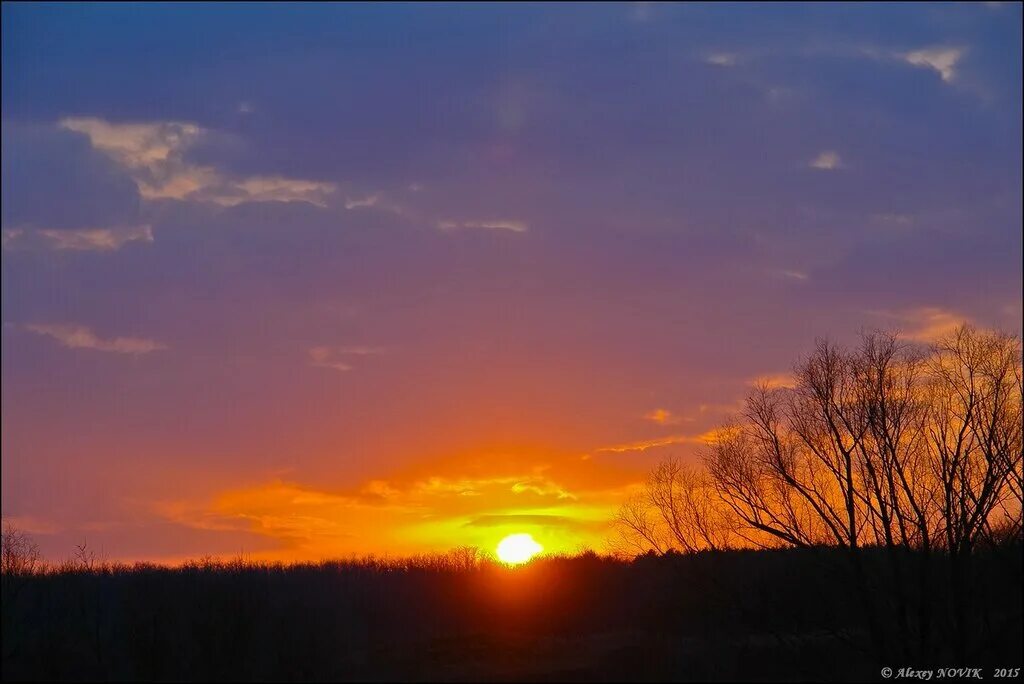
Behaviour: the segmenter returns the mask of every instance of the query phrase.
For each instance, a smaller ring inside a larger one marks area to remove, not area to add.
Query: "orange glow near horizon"
[[[501,541],[511,535],[526,533],[548,553],[571,554],[582,549],[605,550],[614,510],[643,473],[620,469],[609,459],[581,460],[579,455],[538,454],[524,449],[512,455],[489,452],[483,457],[473,453],[416,462],[355,484],[324,482],[315,485],[297,478],[254,480],[238,488],[228,481],[211,483],[206,494],[153,500],[146,505],[152,513],[178,527],[208,535],[229,536],[240,541],[230,551],[208,554],[229,559],[240,552],[255,560],[297,562],[370,555],[397,557],[444,552],[461,547],[474,547],[492,555]],[[150,560],[177,561],[183,556],[154,558]]]

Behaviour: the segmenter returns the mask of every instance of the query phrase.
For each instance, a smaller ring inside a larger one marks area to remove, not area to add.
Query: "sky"
[[[965,321],[1020,333],[1022,317],[1022,21],[1020,4],[568,5],[42,5],[2,4],[2,501],[4,517],[34,535],[48,559],[61,560],[83,542],[105,559],[171,562],[208,555],[295,561],[356,554],[403,555],[472,544],[490,548],[507,533],[531,533],[549,552],[607,548],[609,517],[655,463],[669,455],[693,459],[758,378],[785,385],[793,363],[822,336],[848,343],[863,329],[894,328],[925,342]]]

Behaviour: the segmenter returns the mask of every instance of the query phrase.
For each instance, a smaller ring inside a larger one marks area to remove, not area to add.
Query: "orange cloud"
[[[490,551],[505,534],[528,531],[550,551],[572,551],[582,546],[602,548],[611,514],[620,499],[620,490],[573,491],[536,468],[514,474],[503,473],[487,476],[453,473],[422,477],[408,474],[389,479],[372,479],[353,489],[333,491],[278,479],[241,488],[223,491],[207,500],[160,502],[153,507],[160,517],[185,526],[224,533],[254,533],[275,540],[276,549],[256,554],[269,559],[296,560],[355,554],[382,553],[405,554],[472,544]]]
[[[597,452],[621,453],[634,452],[640,452],[673,445],[688,444],[708,444],[714,437],[715,430],[696,435],[677,435],[634,442],[598,448]]]
[[[932,342],[952,332],[961,325],[973,323],[969,317],[938,307],[919,307],[900,311],[872,311],[868,313],[887,320],[887,325],[892,325],[894,321],[902,331],[904,336],[909,339],[921,342]]]
[[[796,383],[795,379],[791,373],[777,373],[758,376],[749,381],[748,385],[753,386],[757,385],[761,386],[765,386],[770,389],[791,388],[795,387]]]
[[[667,409],[659,408],[650,412],[644,416],[645,419],[661,425],[675,425],[690,421],[691,419],[674,413]]]

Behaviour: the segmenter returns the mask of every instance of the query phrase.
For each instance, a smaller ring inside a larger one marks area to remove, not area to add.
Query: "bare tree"
[[[971,557],[979,540],[992,537],[993,525],[1008,523],[1015,538],[1020,536],[1021,402],[1021,348],[1018,338],[995,332],[983,332],[964,326],[936,344],[929,359],[930,391],[928,431],[932,473],[937,485],[937,500],[941,524],[940,530],[949,562],[949,584],[959,656],[967,657],[970,636],[975,630],[968,609],[972,600]]]
[[[625,555],[638,554],[653,551],[660,554],[670,549],[663,544],[663,536],[658,529],[657,514],[653,509],[646,491],[629,496],[621,505],[612,521],[617,536],[610,542],[614,548]]]
[[[669,459],[653,470],[642,493],[622,506],[617,523],[636,549],[693,550],[733,545],[810,547],[823,545],[843,548],[879,655],[891,641],[900,647],[892,655],[928,656],[933,634],[932,602],[937,591],[934,554],[945,553],[949,570],[945,590],[953,616],[953,631],[964,658],[976,626],[970,617],[972,582],[971,558],[979,544],[1020,543],[1022,523],[1022,377],[1020,340],[1015,336],[963,326],[927,348],[907,341],[892,332],[864,333],[857,348],[847,349],[828,341],[818,341],[811,354],[794,367],[794,388],[754,387],[739,421],[725,425],[703,454],[703,470]],[[889,575],[880,588],[876,570],[869,581],[864,549],[882,549]],[[890,640],[882,625],[891,625],[898,638]]]
[[[41,567],[42,557],[38,546],[28,534],[18,529],[10,522],[4,521],[2,532],[2,541],[0,541],[0,570],[5,577],[20,576],[33,574]]]
[[[728,512],[720,506],[711,478],[702,467],[687,463],[678,458],[669,458],[657,465],[649,474],[642,491],[626,500],[619,510],[615,521],[622,547],[637,552],[654,551],[660,553],[670,550],[685,552],[722,549],[731,545],[732,527]]]

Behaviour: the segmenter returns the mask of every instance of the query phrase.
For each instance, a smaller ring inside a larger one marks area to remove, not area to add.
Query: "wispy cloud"
[[[790,269],[782,269],[773,271],[773,274],[779,277],[795,281],[802,282],[809,280],[809,275],[802,271]]]
[[[308,350],[311,366],[330,368],[337,371],[346,372],[354,368],[351,362],[351,357],[378,355],[384,353],[384,348],[371,346],[315,346]]]
[[[821,151],[814,159],[809,162],[809,166],[814,169],[831,171],[843,168],[843,164],[839,154],[835,151],[831,150]]]
[[[642,417],[645,419],[660,425],[677,425],[692,419],[678,415],[667,409],[661,408],[657,408]]]
[[[337,354],[345,354],[361,356],[376,355],[382,354],[386,351],[384,347],[374,346],[342,346],[333,348]]]
[[[545,527],[569,530],[593,526],[593,523],[565,516],[545,514],[487,514],[474,517],[462,525],[465,527],[502,528],[518,526],[530,528]]]
[[[30,227],[8,228],[3,229],[3,249],[17,249],[41,247],[59,250],[86,251],[116,251],[129,242],[153,243],[153,233],[150,224],[141,225],[101,228],[57,229],[35,229]]]
[[[39,233],[47,239],[55,249],[62,250],[95,251],[113,251],[119,249],[127,243],[135,241],[153,243],[153,235],[151,226],[147,225],[125,227],[67,230],[40,230]]]
[[[207,134],[196,124],[177,122],[129,123],[113,123],[94,117],[67,117],[58,122],[63,128],[85,134],[95,148],[107,154],[122,165],[131,169],[146,170],[155,173],[160,170],[160,165],[169,163]]]
[[[735,66],[738,62],[738,57],[735,53],[719,52],[711,53],[704,56],[704,62],[716,66],[728,67]]]
[[[324,207],[337,187],[332,183],[275,176],[261,176],[233,177],[212,166],[193,163],[186,158],[187,151],[215,133],[192,123],[167,121],[139,123],[114,123],[92,117],[68,117],[59,122],[60,127],[86,135],[96,149],[106,154],[126,169],[136,183],[143,198],[195,199],[229,206],[251,201],[303,201]]]
[[[547,478],[537,477],[533,477],[514,482],[511,486],[511,491],[516,494],[531,493],[540,496],[553,496],[558,499],[574,499],[577,497],[561,487]]]
[[[18,530],[32,534],[45,535],[53,534],[59,532],[62,528],[57,524],[49,520],[34,516],[24,515],[8,515],[4,514],[3,519],[4,525],[9,524]]]
[[[746,383],[751,386],[764,386],[770,389],[791,388],[795,387],[796,383],[795,379],[791,373],[775,373],[756,376]]]
[[[254,176],[235,181],[224,181],[228,189],[236,188],[242,191],[240,196],[234,197],[226,193],[219,192],[215,187],[211,190],[211,200],[228,206],[247,201],[303,201],[319,206],[326,206],[328,196],[335,192],[335,185],[331,183],[274,176]]]
[[[966,48],[960,47],[936,46],[897,54],[897,57],[912,65],[931,69],[938,73],[943,81],[949,83],[953,82],[957,76],[957,65],[966,52]]]
[[[943,82],[953,85],[957,80],[958,74],[957,67],[969,50],[963,46],[939,45],[932,45],[912,50],[898,51],[871,46],[864,46],[859,49],[860,55],[871,59],[902,63],[908,65],[931,70],[938,74]]]
[[[334,358],[334,353],[331,347],[318,346],[308,350],[311,365],[319,367],[331,368],[338,371],[345,372],[350,370],[354,367],[346,362]]]
[[[594,451],[601,453],[617,453],[640,452],[663,447],[682,444],[706,444],[714,439],[716,432],[711,431],[697,435],[675,435],[598,448]]]
[[[13,248],[25,234],[25,230],[21,228],[4,228],[0,234],[2,237],[2,241],[0,241],[0,246],[4,249]]]
[[[523,233],[527,232],[529,228],[528,224],[522,221],[514,220],[482,220],[460,221],[442,220],[437,223],[437,227],[441,230],[446,231],[452,231],[460,229],[482,229],[507,231],[517,233]]]
[[[347,198],[344,203],[344,207],[349,210],[376,206],[380,199],[380,194],[373,194],[362,198]]]
[[[166,345],[147,338],[119,337],[104,339],[97,336],[92,330],[85,326],[73,324],[28,324],[23,327],[33,333],[50,337],[56,340],[65,347],[77,349],[87,349],[106,352],[134,355],[140,355],[166,349]]]
[[[895,325],[902,329],[903,335],[909,339],[924,342],[932,342],[952,332],[958,327],[966,323],[972,323],[970,318],[956,312],[938,307],[919,307],[900,311],[875,310],[868,313],[885,320],[887,326]]]

